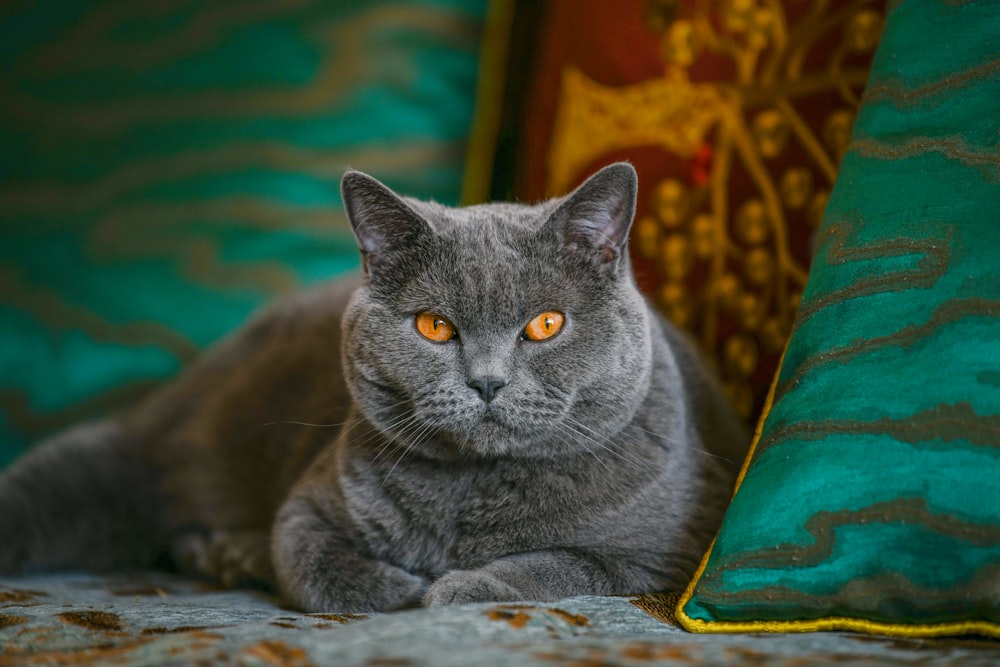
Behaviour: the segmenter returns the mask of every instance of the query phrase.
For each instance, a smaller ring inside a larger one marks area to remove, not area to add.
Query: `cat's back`
[[[296,478],[322,448],[333,439],[351,404],[341,364],[341,316],[353,293],[361,283],[361,277],[352,275],[303,291],[267,306],[162,390],[121,419],[123,425],[160,473],[175,522],[266,524]]]

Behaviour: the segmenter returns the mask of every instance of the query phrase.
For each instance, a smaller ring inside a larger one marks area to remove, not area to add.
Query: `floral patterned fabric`
[[[878,665],[933,665],[937,667],[991,667],[1000,661],[1000,643],[970,639],[886,640],[843,633],[816,635],[706,637],[691,634],[651,616],[650,611],[669,621],[674,597],[625,598],[577,597],[550,603],[484,604],[414,610],[380,615],[355,615],[336,612],[305,614],[285,609],[263,594],[245,591],[219,591],[199,581],[152,572],[109,576],[67,575],[0,580],[0,666],[111,664],[123,667],[178,665],[235,665],[282,667],[502,667],[576,667],[668,665],[704,665],[796,667],[807,664],[870,667]]]

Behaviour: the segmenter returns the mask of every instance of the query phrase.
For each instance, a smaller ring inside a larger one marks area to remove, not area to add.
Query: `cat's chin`
[[[504,425],[498,420],[490,416],[486,416],[470,429],[460,434],[456,434],[456,440],[461,450],[478,456],[489,457],[503,456],[509,453],[512,449],[516,449],[516,438],[509,428]]]
[[[485,415],[478,423],[467,432],[457,437],[457,442],[462,450],[486,458],[513,456],[530,456],[530,444],[533,440],[531,436],[517,431],[492,415]]]

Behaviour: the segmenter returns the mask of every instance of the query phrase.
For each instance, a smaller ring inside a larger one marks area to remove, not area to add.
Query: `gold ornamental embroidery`
[[[682,80],[655,79],[623,88],[609,88],[593,81],[574,67],[567,67],[563,74],[558,114],[549,155],[548,196],[555,196],[569,190],[574,179],[589,163],[612,150],[631,147],[654,145],[675,154],[690,158],[702,143],[709,128],[717,122],[725,106],[720,92],[712,87],[694,85]]]
[[[823,214],[841,159],[850,144],[850,132],[883,23],[882,5],[868,0],[787,4],[773,0],[731,0],[691,3],[648,0],[644,16],[646,25],[658,38],[663,74],[631,85],[612,87],[600,84],[572,65],[564,68],[548,159],[547,194],[567,192],[601,157],[632,148],[655,147],[688,165],[687,177],[677,175],[642,186],[632,243],[640,256],[653,262],[658,273],[656,303],[675,324],[692,332],[719,365],[733,405],[747,418],[761,401],[766,380],[755,376],[763,359],[775,362],[790,332],[807,276],[807,255]],[[705,58],[720,62],[718,80],[709,80],[693,67]]]

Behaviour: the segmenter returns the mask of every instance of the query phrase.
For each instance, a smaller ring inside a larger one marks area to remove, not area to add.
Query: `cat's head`
[[[364,259],[368,282],[355,295],[344,318],[345,368],[352,393],[368,420],[393,435],[398,443],[434,455],[547,456],[598,449],[632,417],[649,383],[650,334],[647,308],[633,281],[626,246],[635,207],[637,176],[631,165],[619,163],[600,170],[570,195],[535,205],[494,203],[458,209],[402,197],[360,171],[344,175],[342,197]]]

